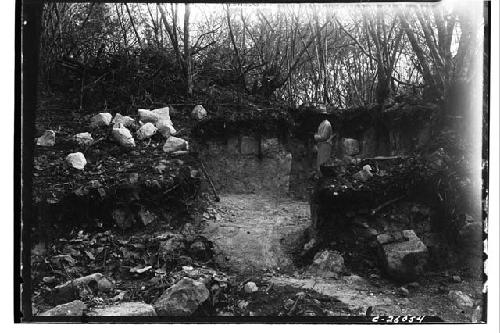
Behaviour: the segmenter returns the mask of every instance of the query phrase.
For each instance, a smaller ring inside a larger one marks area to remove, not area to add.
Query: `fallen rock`
[[[207,112],[202,105],[196,105],[192,111],[191,114],[193,118],[199,121],[200,121],[207,117]]]
[[[454,291],[450,291],[448,295],[449,297],[458,307],[463,308],[472,308],[474,304],[472,298],[460,291],[452,290]]]
[[[157,128],[151,123],[147,123],[143,125],[142,125],[136,133],[137,137],[139,140],[143,140],[149,138],[155,134],[157,130]]]
[[[154,124],[158,129],[160,133],[166,137],[171,134],[176,134],[176,130],[174,129],[173,124],[170,118],[169,107],[164,107],[164,108],[152,110],[144,109],[139,109],[138,112],[141,122],[145,123],[149,122]]]
[[[359,144],[358,140],[351,138],[343,138],[342,143],[344,154],[351,156],[355,155],[359,153]]]
[[[112,116],[110,113],[99,113],[91,118],[91,122],[90,127],[93,128],[101,127],[105,126],[109,126],[113,117]]]
[[[169,120],[163,119],[159,119],[156,123],[156,125],[158,129],[158,131],[163,137],[168,139],[171,135],[175,135],[177,132],[173,126],[173,123]]]
[[[115,126],[121,124],[126,127],[128,127],[132,125],[135,121],[132,117],[128,116],[124,116],[119,113],[116,113],[114,119],[113,117],[112,124]]]
[[[55,132],[52,130],[46,130],[42,136],[38,138],[37,139],[37,145],[42,146],[48,147],[56,145],[55,144]]]
[[[59,305],[53,308],[38,315],[39,316],[82,316],[84,311],[88,308],[81,300],[76,300],[71,302]]]
[[[148,109],[138,109],[138,113],[141,122],[146,123],[148,122],[155,123],[157,122],[159,118],[158,114]]]
[[[160,133],[161,134],[166,138],[170,137],[170,135],[175,135],[177,132],[174,127],[172,121],[170,117],[170,111],[169,107],[163,107],[165,108],[157,109],[153,110],[152,112],[157,115],[157,119],[155,123],[155,125]]]
[[[125,302],[119,304],[106,306],[103,308],[96,308],[87,315],[91,316],[157,316],[154,308],[152,305],[141,302]]]
[[[118,124],[118,126],[113,128],[112,133],[113,138],[122,146],[128,148],[136,147],[135,146],[135,142],[129,130],[122,125],[124,124]]]
[[[52,301],[55,304],[59,304],[71,301],[79,297],[79,292],[81,288],[86,286],[92,289],[102,292],[108,292],[114,288],[114,284],[105,277],[100,273],[95,273],[90,275],[71,280],[57,286],[51,291]]]
[[[171,153],[182,150],[187,150],[188,148],[188,143],[186,140],[172,136],[170,136],[166,141],[163,147],[163,151],[167,153]]]
[[[93,139],[90,133],[86,132],[82,132],[84,133],[79,133],[74,136],[74,138],[78,145],[83,146],[88,146],[92,144],[94,140]]]
[[[331,277],[338,278],[340,274],[344,271],[344,260],[340,253],[336,251],[332,251],[324,250],[326,251],[318,252],[314,257],[313,262],[310,267],[309,270],[315,273],[324,277]]]
[[[66,160],[67,163],[74,168],[79,170],[83,170],[87,162],[82,152],[77,152],[75,153],[71,153],[67,155]]]
[[[366,181],[374,176],[373,175],[371,172],[372,169],[371,168],[369,165],[365,165],[364,167],[363,165],[363,169],[353,175],[353,178],[360,181]]]
[[[404,230],[402,233],[403,237],[395,237],[384,234],[377,236],[377,241],[379,245],[379,252],[387,274],[397,280],[410,281],[416,280],[423,272],[428,260],[428,251],[425,245],[416,235],[413,230]]]
[[[151,111],[153,113],[157,115],[157,120],[162,119],[169,120],[170,122],[170,112],[169,107],[162,107],[164,108],[155,109]]]
[[[165,291],[154,304],[155,309],[157,314],[161,316],[188,316],[194,313],[202,303],[206,301],[209,296],[209,292],[203,283],[186,277]]]
[[[246,293],[250,293],[257,292],[259,289],[255,283],[250,281],[245,284],[244,289]]]

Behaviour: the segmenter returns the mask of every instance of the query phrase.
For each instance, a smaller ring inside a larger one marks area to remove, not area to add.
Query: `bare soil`
[[[364,315],[369,311],[374,315],[413,316],[438,316],[446,321],[457,322],[471,322],[474,310],[481,301],[481,281],[463,280],[458,283],[452,282],[451,276],[458,272],[430,272],[421,278],[416,284],[404,285],[396,283],[378,274],[369,277],[353,274],[347,266],[347,273],[338,279],[320,278],[308,272],[307,267],[294,267],[296,248],[303,244],[301,238],[310,223],[309,206],[306,202],[282,198],[253,195],[225,195],[213,208],[215,218],[207,221],[203,234],[214,243],[216,253],[215,258],[217,263],[243,277],[248,277],[276,287],[292,287],[298,290],[313,291],[318,294],[337,300],[346,307],[344,314]],[[471,296],[475,302],[474,308],[463,309],[458,307],[448,296],[449,290],[459,290]],[[288,298],[284,291],[281,299],[274,297],[272,301],[277,306]],[[403,286],[408,292],[401,290]]]

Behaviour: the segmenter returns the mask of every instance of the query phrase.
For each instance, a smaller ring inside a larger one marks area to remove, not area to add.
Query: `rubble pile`
[[[166,303],[177,306],[177,302],[165,301],[173,298],[176,293],[163,293],[163,289],[173,288],[178,292],[191,292],[194,287],[199,288],[202,292],[195,306],[190,300],[187,305],[193,313],[208,297],[208,290],[204,289],[205,284],[211,288],[213,283],[228,281],[225,275],[205,266],[211,259],[212,255],[211,243],[203,237],[186,232],[182,231],[158,231],[152,235],[147,233],[137,234],[131,237],[115,235],[112,231],[87,233],[82,230],[68,239],[62,238],[53,243],[52,248],[34,247],[33,252],[32,272],[35,289],[34,304],[38,313],[44,315],[79,315],[85,310],[94,315],[112,315],[118,311],[114,305],[130,301],[119,310],[138,315],[155,315],[153,311],[146,310],[153,308],[136,303],[146,300],[151,304],[156,300],[155,309],[163,314]],[[193,243],[204,243],[204,255],[190,250]],[[179,246],[175,247],[164,246],[166,241],[176,239]],[[205,282],[198,282],[200,278]]]
[[[439,221],[435,212],[439,207],[426,196],[427,191],[422,191],[432,180],[437,171],[430,166],[425,158],[415,155],[403,157],[381,157],[365,159],[357,158],[348,162],[337,160],[321,167],[324,175],[317,183],[312,196],[311,204],[313,236],[304,246],[302,255],[306,260],[327,243],[329,249],[340,250],[348,266],[364,272],[368,275],[382,273],[395,280],[411,281],[419,278],[431,264],[436,267],[450,263],[449,258],[455,254],[446,244],[448,235],[440,234],[437,226]],[[425,203],[422,207],[419,202]]]

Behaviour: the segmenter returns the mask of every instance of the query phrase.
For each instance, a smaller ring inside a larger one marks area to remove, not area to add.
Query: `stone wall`
[[[200,145],[200,155],[217,190],[223,193],[243,194],[248,193],[265,193],[279,195],[286,195],[289,191],[292,156],[283,143],[276,138],[260,138],[255,135],[240,135],[223,139],[208,141]]]
[[[316,155],[314,151],[313,135],[322,119],[316,112],[298,111],[294,116],[294,125],[290,127],[284,126],[266,130],[264,125],[273,121],[258,119],[246,122],[216,121],[200,123],[195,132],[195,137],[200,143],[200,155],[204,161],[217,189],[223,192],[236,193],[251,193],[266,192],[278,194],[289,194],[302,199],[308,199],[311,185],[311,177],[315,169]],[[400,103],[382,111],[377,108],[366,108],[358,110],[333,110],[328,118],[333,125],[336,136],[332,149],[332,159],[340,159],[348,162],[354,159],[378,156],[405,155],[425,145],[430,140],[430,120],[437,107],[433,105],[413,105]]]

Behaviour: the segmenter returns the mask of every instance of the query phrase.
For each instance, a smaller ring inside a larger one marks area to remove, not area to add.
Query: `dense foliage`
[[[68,107],[84,109],[99,109],[181,102],[191,100],[205,102],[210,98],[222,102],[241,100],[242,96],[263,100],[281,100],[292,106],[320,103],[332,104],[341,108],[383,103],[396,95],[420,96],[435,101],[443,101],[460,86],[469,85],[480,71],[474,59],[480,59],[482,36],[482,6],[451,6],[444,4],[420,5],[302,5],[141,4],[98,3],[48,3],[43,6],[40,81],[42,91],[50,96],[61,93]]]

